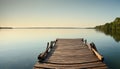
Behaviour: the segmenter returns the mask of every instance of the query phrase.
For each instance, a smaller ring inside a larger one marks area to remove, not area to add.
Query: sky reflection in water
[[[57,38],[83,38],[88,40],[88,42],[94,42],[96,45],[98,50],[105,58],[105,63],[111,68],[116,69],[120,68],[119,63],[120,65],[119,57],[120,59],[120,55],[117,53],[120,53],[120,42],[116,42],[111,36],[105,35],[103,33],[96,31],[93,29],[29,29],[14,29],[10,30],[0,30],[0,63],[0,69],[32,69],[33,66],[37,60],[37,55],[38,57],[39,53],[44,51],[46,47],[47,43],[48,42],[56,39]]]

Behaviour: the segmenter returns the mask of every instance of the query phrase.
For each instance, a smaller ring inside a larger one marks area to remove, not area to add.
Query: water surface
[[[120,59],[119,61],[120,55],[120,43],[119,41],[115,41],[114,38],[108,35],[106,35],[103,33],[97,31],[93,29],[1,29],[0,32],[0,69],[32,69],[33,67],[33,66],[37,60],[37,56],[46,49],[47,42],[57,39],[55,38],[83,38],[88,40],[88,42],[94,42],[96,45],[99,52],[104,56],[105,60],[104,62],[110,67],[108,68],[115,69],[119,69],[120,67]]]

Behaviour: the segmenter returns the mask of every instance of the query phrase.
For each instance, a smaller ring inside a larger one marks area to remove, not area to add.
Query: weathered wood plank
[[[86,69],[107,69],[107,68],[106,64],[105,64],[98,59],[95,55],[88,47],[85,43],[84,41],[83,43],[83,39],[57,39],[57,41],[55,45],[56,46],[52,48],[51,51],[52,52],[48,58],[42,62],[38,62],[34,65],[34,69],[46,69],[44,68],[48,69],[46,68],[51,69],[80,69],[80,68],[84,69],[88,68]]]

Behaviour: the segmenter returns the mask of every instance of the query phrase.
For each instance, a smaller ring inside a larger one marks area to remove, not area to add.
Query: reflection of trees
[[[104,34],[109,35],[114,38],[116,42],[119,42],[120,40],[120,30],[106,30],[108,29],[100,30],[96,29],[96,30],[104,33]]]
[[[120,17],[117,17],[113,22],[104,24],[105,25],[100,25],[95,27],[96,30],[99,31],[103,32],[107,35],[111,35],[118,43],[120,40]]]
[[[111,35],[118,43],[120,40],[120,30],[114,30],[116,31],[112,30]]]

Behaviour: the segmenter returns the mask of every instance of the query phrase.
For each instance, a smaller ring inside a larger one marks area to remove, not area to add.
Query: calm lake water
[[[37,56],[46,49],[47,42],[57,39],[55,38],[83,38],[88,40],[88,42],[93,42],[95,43],[97,48],[100,53],[104,56],[105,60],[104,62],[108,65],[110,69],[120,69],[120,50],[120,42],[118,41],[116,42],[113,37],[112,37],[101,32],[99,32],[93,29],[1,29],[0,32],[0,69],[32,69],[34,64],[35,64],[37,60]]]

